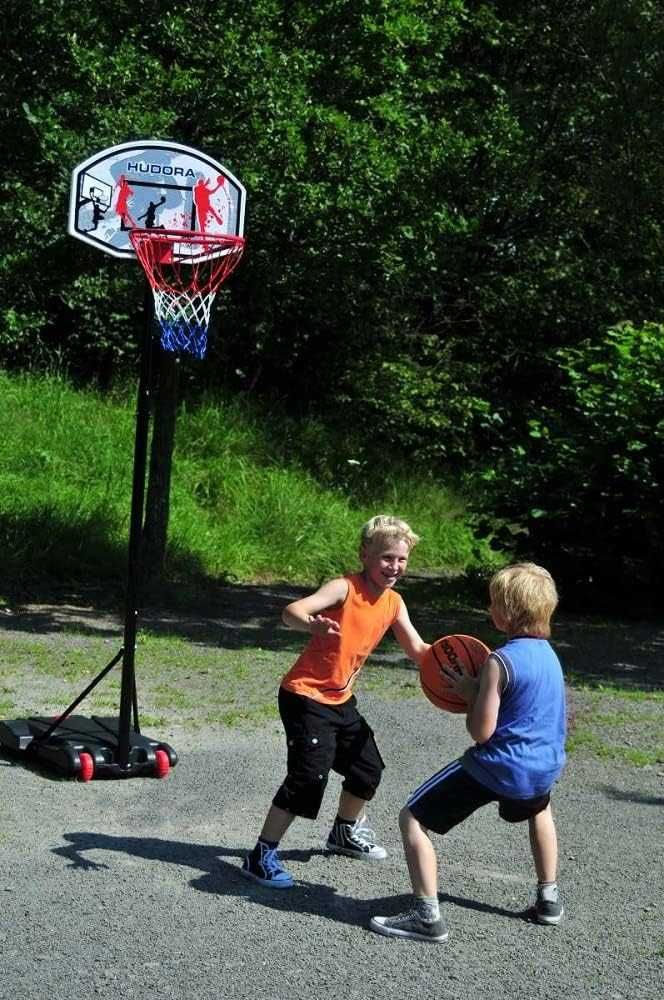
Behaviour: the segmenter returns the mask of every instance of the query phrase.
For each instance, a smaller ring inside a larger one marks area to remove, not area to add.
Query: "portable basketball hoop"
[[[244,250],[244,238],[227,234],[174,230],[135,228],[129,232],[130,241],[144,270],[153,293],[155,314],[160,326],[162,348],[172,352],[187,352],[200,359],[205,356],[211,308],[218,289],[237,266]]]
[[[162,348],[172,352],[188,352],[200,359],[205,355],[211,307],[219,287],[237,266],[244,250],[243,236],[245,188],[233,174],[209,156],[179,144],[156,141],[135,141],[105,149],[79,164],[72,173],[68,230],[72,236],[115,257],[140,260],[153,294],[155,318],[160,322]],[[139,608],[146,469],[149,432],[153,347],[153,317],[148,294],[138,382],[123,644],[119,652],[60,715],[0,721],[0,746],[11,752],[20,752],[85,782],[100,776],[115,778],[148,775],[164,777],[177,762],[177,752],[167,743],[140,733],[135,656]],[[72,713],[121,660],[122,670],[118,717],[88,717]],[[136,224],[145,221],[145,229]]]

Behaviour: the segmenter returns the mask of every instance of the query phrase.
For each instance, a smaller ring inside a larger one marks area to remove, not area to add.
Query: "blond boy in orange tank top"
[[[325,846],[331,852],[365,860],[380,860],[387,856],[366,825],[366,805],[378,787],[384,765],[370,727],[358,711],[352,689],[362,665],[390,627],[406,655],[419,665],[428,647],[412,625],[404,601],[392,588],[405,572],[411,550],[419,539],[405,522],[389,515],[378,515],[362,527],[360,546],[361,572],[329,580],[314,593],[287,606],[281,615],[286,626],[310,634],[308,645],[280,683],[279,708],[287,739],[287,775],[275,796],[254,849],[244,858],[242,874],[270,888],[291,888],[294,878],[283,868],[277,853],[278,844],[296,816],[316,819],[331,769],[344,776],[337,816]]]

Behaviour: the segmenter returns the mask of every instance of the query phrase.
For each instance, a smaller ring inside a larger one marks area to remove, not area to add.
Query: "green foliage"
[[[336,484],[323,485],[292,456],[289,439],[277,433],[278,412],[265,414],[243,402],[216,403],[209,400],[192,409],[184,405],[179,413],[173,477],[172,510],[167,567],[168,576],[185,581],[197,578],[315,582],[358,566],[357,551],[361,523],[385,508],[407,518],[423,538],[412,559],[413,568],[460,571],[482,568],[498,561],[487,540],[477,537],[453,493],[431,481],[418,481],[395,462],[391,476],[384,472],[393,465],[384,454],[377,470],[366,469],[367,483],[360,502]],[[61,581],[102,582],[114,590],[124,582],[131,484],[134,425],[133,401],[74,390],[63,379],[0,375],[0,418],[5,429],[0,449],[0,540],[4,551],[5,579],[14,587],[45,575]],[[318,427],[318,446],[326,451],[330,442]]]
[[[549,361],[558,368],[561,404],[556,409],[533,402],[524,417],[527,436],[514,435],[516,442],[506,449],[504,461],[484,476],[490,485],[494,508],[513,518],[522,518],[529,531],[528,547],[542,553],[549,562],[558,567],[571,586],[586,584],[622,602],[628,590],[634,599],[655,601],[651,589],[663,580],[664,532],[661,516],[661,498],[664,487],[664,327],[652,323],[637,327],[626,322],[608,330],[601,342],[588,341],[554,352]]]
[[[497,418],[489,401],[485,399],[479,366],[455,358],[452,346],[440,347],[434,338],[418,338],[407,353],[400,349],[402,343],[395,337],[390,354],[386,345],[382,361],[370,356],[360,360],[345,381],[347,395],[341,399],[355,410],[364,425],[377,428],[378,441],[398,442],[400,449],[421,467],[431,470],[443,469],[451,461],[455,467],[476,463],[481,456],[483,438]]]
[[[559,351],[558,355],[562,369],[567,375],[579,420],[593,427],[594,439],[591,446],[612,469],[613,483],[606,483],[606,492],[616,493],[616,484],[625,483],[619,493],[640,496],[647,506],[654,507],[663,485],[664,460],[664,326],[648,323],[636,330],[631,324],[625,323],[609,330],[603,343],[596,344],[586,341],[577,347]],[[587,474],[583,485],[587,486],[590,478]]]
[[[467,0],[320,0],[317,4],[260,0],[241,7],[226,0],[147,0],[142,4],[62,4],[61,0],[10,0],[5,6],[3,59],[0,68],[0,135],[12,153],[0,183],[0,363],[15,369],[57,367],[87,382],[110,386],[130,369],[144,324],[139,268],[105,257],[65,235],[70,169],[95,151],[135,137],[173,139],[201,149],[225,163],[248,187],[247,254],[219,300],[219,328],[204,366],[186,368],[185,388],[190,398],[236,391],[281,400],[307,440],[310,418],[335,440],[335,457],[320,457],[307,445],[302,463],[322,483],[362,489],[375,454],[406,455],[442,482],[488,468],[496,489],[479,497],[487,520],[528,526],[532,549],[577,562],[577,577],[605,576],[616,558],[629,579],[657,578],[660,534],[651,511],[660,473],[638,404],[640,388],[621,367],[627,394],[610,413],[600,398],[614,387],[607,374],[589,370],[604,349],[603,331],[629,317],[639,331],[664,321],[661,298],[664,50],[664,22],[653,0],[471,3]],[[521,462],[541,457],[543,473],[526,482]],[[567,426],[577,451],[565,448]]]
[[[357,419],[364,374],[357,357],[393,363],[396,340],[416,376],[421,365],[447,366],[450,386],[482,408],[507,382],[518,406],[523,371],[544,343],[572,343],[589,324],[605,326],[623,315],[658,317],[661,228],[656,208],[662,184],[661,145],[662,24],[649,1],[548,3],[476,5],[462,0],[290,3],[261,0],[241,10],[229,2],[146,2],[140,10],[122,0],[107,8],[60,4],[59,0],[14,0],[6,17],[6,57],[0,70],[0,127],[17,155],[7,173],[0,217],[5,240],[0,284],[9,313],[2,327],[1,358],[19,364],[37,358],[55,353],[79,371],[106,379],[141,327],[135,269],[71,242],[63,230],[70,171],[85,155],[131,137],[176,138],[219,156],[247,184],[249,250],[224,302],[225,338],[218,343],[203,378],[272,390],[329,411],[343,382],[345,418]],[[431,409],[450,398],[435,379],[423,403]],[[441,451],[464,462],[472,448],[453,441]],[[376,428],[394,443],[395,427]],[[410,377],[398,382],[408,402]],[[442,426],[456,423],[453,405]],[[22,95],[18,122],[14,94]]]

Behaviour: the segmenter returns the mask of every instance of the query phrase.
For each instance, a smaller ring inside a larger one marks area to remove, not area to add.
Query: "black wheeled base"
[[[128,759],[123,767],[119,762],[119,722],[118,718],[87,717],[71,714],[44,739],[56,720],[52,718],[38,717],[0,722],[0,745],[9,752],[24,753],[35,761],[56,769],[66,776],[90,780],[93,776],[114,778],[144,776],[164,777],[168,770],[177,763],[177,753],[167,744],[135,732],[130,733]],[[92,773],[90,773],[90,758],[92,763]]]

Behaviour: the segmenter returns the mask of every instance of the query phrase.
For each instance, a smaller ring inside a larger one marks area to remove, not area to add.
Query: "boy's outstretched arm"
[[[419,665],[424,655],[430,647],[430,644],[424,642],[416,630],[411,621],[406,607],[402,600],[399,614],[392,626],[392,630],[397,640],[404,651],[409,658]]]
[[[348,580],[344,578],[337,578],[324,584],[314,593],[289,604],[282,612],[282,620],[289,628],[314,634],[337,634],[341,631],[338,622],[325,616],[320,612],[342,605],[348,594]]]

